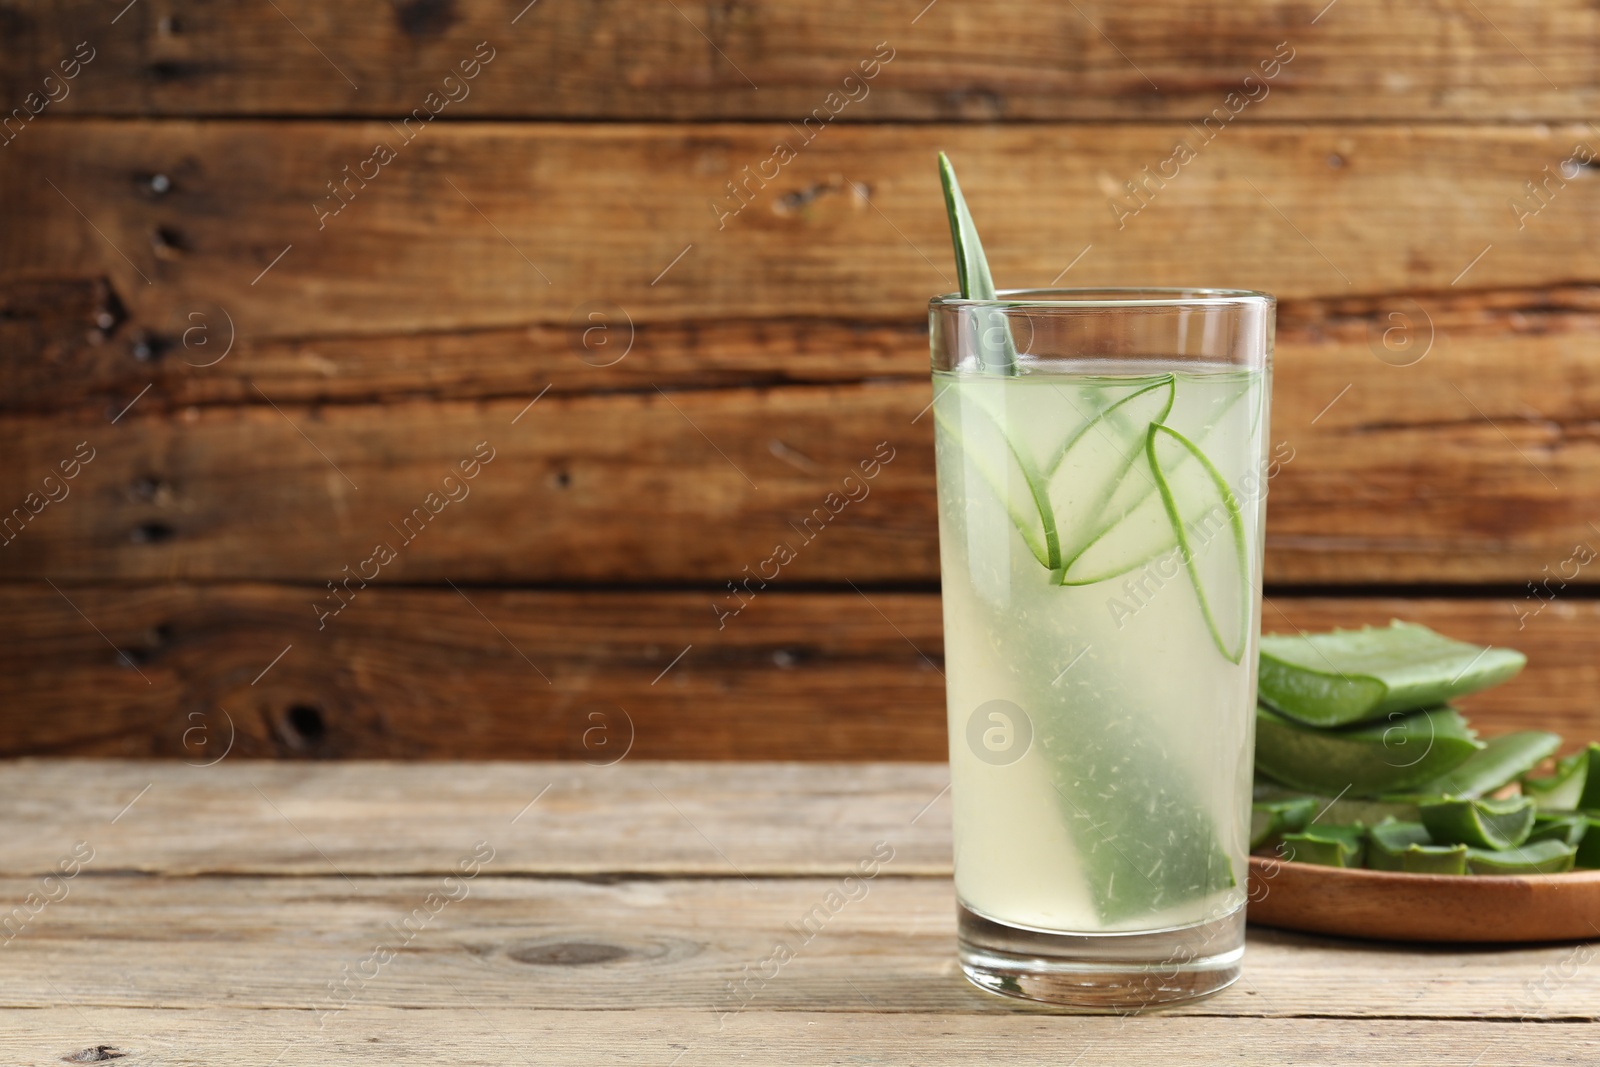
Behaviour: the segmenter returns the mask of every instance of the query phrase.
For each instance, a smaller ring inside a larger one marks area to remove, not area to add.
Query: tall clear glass
[[[969,980],[992,992],[1081,1007],[1142,1007],[1208,995],[1238,978],[1243,950],[1265,504],[1265,465],[1275,301],[1264,293],[1216,290],[1012,290],[993,302],[936,297],[930,316],[960,961]]]

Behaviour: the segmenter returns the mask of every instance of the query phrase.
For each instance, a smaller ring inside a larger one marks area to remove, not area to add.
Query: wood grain
[[[400,957],[370,981],[353,985],[351,1007],[328,1024],[341,1027],[362,1010],[451,1008],[450,985],[478,1004],[525,1010],[761,1012],[826,1011],[855,1014],[1040,1017],[967,984],[954,965],[955,907],[948,877],[899,877],[891,860],[876,878],[851,884],[852,900],[806,938],[792,930],[840,880],[807,878],[589,881],[496,875],[497,859],[475,877],[441,885],[441,878],[229,877],[194,879],[93,875],[94,863],[7,945],[8,981],[0,1000],[5,1008],[43,1009],[70,1001],[91,1012],[159,1003],[167,1010],[199,1009],[223,999],[236,1008],[334,1011],[345,998],[329,998],[326,984],[385,944],[398,949],[405,935],[390,928],[434,892],[455,898],[424,922],[414,918]],[[1591,1022],[1600,1017],[1600,946],[1515,946],[1445,950],[1349,941],[1251,928],[1242,982],[1214,998],[1164,1011],[1175,1016],[1401,1018]],[[772,980],[736,984],[770,956],[776,941],[788,942],[796,955]],[[2,899],[20,899],[37,887],[30,880],[0,879]],[[137,982],[108,983],[107,974],[138,976]]]
[[[389,4],[366,0],[324,6],[298,0],[221,11],[198,0],[139,5],[119,18],[91,0],[13,0],[0,46],[3,99],[20,101],[80,40],[91,40],[99,52],[56,108],[63,114],[175,115],[406,114],[485,39],[498,53],[447,117],[676,118],[796,118],[819,106],[880,40],[891,42],[897,54],[840,120],[1188,118],[1208,112],[1287,40],[1296,53],[1258,109],[1279,119],[1445,118],[1482,121],[1589,117],[1599,96],[1587,43],[1600,31],[1593,8],[1576,0],[1545,3],[1532,12],[1501,1],[1472,7],[1394,5],[1375,0],[1345,0],[1324,15],[1318,3],[1277,0],[1240,5],[1162,0],[1132,8],[1098,0],[1067,6],[1032,0],[985,9],[831,0],[800,6],[767,0],[670,6],[623,0],[535,7],[516,19],[526,0]]]
[[[704,593],[467,591],[472,603],[449,589],[369,589],[319,634],[307,591],[269,586],[175,585],[150,588],[64,587],[73,604],[45,585],[0,587],[10,637],[0,648],[0,672],[11,700],[34,713],[8,716],[2,754],[160,756],[204,764],[223,750],[231,722],[235,757],[609,760],[625,749],[635,759],[939,760],[947,754],[942,635],[936,594],[765,592],[720,632]],[[1289,632],[1409,619],[1462,639],[1520,648],[1530,664],[1514,681],[1460,702],[1484,735],[1536,728],[1555,730],[1573,747],[1600,736],[1600,670],[1592,653],[1600,634],[1600,603],[1560,598],[1519,628],[1516,604],[1507,600],[1305,599],[1272,596],[1263,614],[1266,631]]]
[[[91,407],[115,413],[148,386],[140,411],[235,403],[352,403],[417,399],[484,399],[525,395],[532,386],[548,385],[553,395],[650,390],[655,386],[715,388],[922,379],[928,374],[928,329],[918,317],[855,322],[831,317],[634,322],[620,306],[589,305],[569,323],[449,332],[259,338],[233,331],[221,309],[195,313],[167,331],[133,321],[105,281],[23,281],[0,282],[0,348],[25,358],[0,360],[0,411],[39,412]],[[1279,421],[1310,422],[1344,386],[1357,382],[1424,387],[1362,389],[1325,415],[1333,426],[1449,421],[1450,412],[1430,409],[1450,379],[1476,391],[1476,401],[1497,419],[1576,423],[1596,416],[1596,338],[1600,336],[1600,287],[1559,287],[1286,301],[1278,305],[1274,397]]]
[[[867,1062],[896,1062],[911,1057],[931,1067],[992,1062],[997,1054],[1033,1062],[1076,1062],[1082,1067],[1123,1067],[1136,1049],[1139,1064],[1161,1067],[1188,1067],[1196,1062],[1196,1049],[1240,1067],[1281,1064],[1288,1048],[1299,1062],[1407,1067],[1454,1048],[1479,1056],[1478,1067],[1575,1066],[1592,1064],[1597,1038],[1594,1024],[1561,1022],[1532,1026],[1512,1022],[1335,1019],[1249,1020],[1153,1016],[1123,1018],[1046,1016],[1038,1013],[959,1017],[815,1011],[744,1013],[722,1023],[704,1011],[529,1011],[473,1002],[470,987],[459,981],[434,993],[441,1010],[354,1009],[323,1031],[301,1010],[262,1011],[210,1006],[202,1012],[158,1009],[95,1009],[92,1015],[69,1007],[19,1012],[0,1048],[21,1063],[46,1064],[103,1044],[151,1062],[197,1067],[224,1061],[247,1067],[318,1065],[334,1060],[415,1064],[447,1062],[477,1065],[521,1062],[519,1053],[530,1048],[562,1064],[668,1064],[675,1056],[704,1065],[769,1064],[779,1067],[835,1062],[843,1049]]]
[[[496,876],[538,875],[555,878],[662,877],[721,878],[844,877],[882,840],[895,851],[884,871],[898,877],[950,874],[949,774],[944,764],[664,762],[631,757],[607,767],[568,762],[482,763],[319,762],[294,765],[245,759],[236,752],[206,768],[173,761],[53,759],[0,763],[0,810],[12,828],[0,853],[4,874],[36,878],[51,873],[76,840],[88,840],[95,851],[88,871],[191,876],[335,877],[443,876],[485,839],[496,849],[490,868]]]
[[[1410,950],[1252,929],[1241,984],[1212,1000],[1148,1016],[1080,1017],[982,995],[961,982],[951,949],[948,812],[929,806],[908,822],[907,805],[944,781],[943,766],[624,763],[605,770],[549,765],[276,765],[227,760],[203,771],[162,762],[16,761],[0,767],[0,817],[16,829],[0,851],[0,897],[25,900],[42,888],[56,898],[7,934],[8,976],[0,1000],[12,1012],[0,1051],[20,1063],[123,1058],[169,1062],[317,1063],[378,1053],[386,1061],[496,1061],[525,1046],[560,1062],[654,1061],[693,1054],[700,1062],[819,1062],[845,1047],[861,1058],[963,1063],[996,1056],[1102,1063],[1192,1063],[1194,1047],[1236,1063],[1281,1063],[1284,1049],[1309,1062],[1414,1063],[1444,1047],[1471,1051],[1479,1063],[1587,1063],[1596,1045],[1595,979],[1588,946]],[[750,987],[775,942],[870,851],[885,858],[876,874],[771,978]],[[72,849],[87,864],[63,882],[41,880]],[[554,783],[534,807],[518,802],[543,775]],[[480,862],[473,878],[444,879],[468,854]],[[396,955],[374,971],[366,962],[391,941]]]
[[[0,500],[19,508],[74,454],[95,456],[57,503],[28,503],[0,554],[0,578],[89,581],[268,579],[324,586],[350,569],[372,579],[374,546],[387,545],[398,558],[375,569],[383,582],[703,583],[731,596],[729,581],[934,582],[939,570],[928,382],[922,379],[797,386],[549,395],[535,378],[521,396],[483,402],[410,400],[326,407],[277,402],[261,389],[252,405],[164,408],[138,395],[98,411],[0,416]],[[1600,538],[1600,446],[1592,335],[1573,331],[1530,346],[1542,369],[1528,371],[1517,340],[1435,341],[1437,350],[1411,368],[1384,365],[1359,340],[1327,340],[1286,355],[1271,434],[1274,459],[1266,556],[1269,583],[1540,582],[1592,584],[1595,572],[1570,561],[1577,546]],[[480,451],[495,458],[424,523],[403,524],[457,467]],[[795,555],[786,565],[767,563],[782,544]]]
[[[798,134],[789,124],[658,125],[438,124],[406,143],[391,123],[42,120],[10,146],[0,182],[8,229],[0,270],[3,280],[109,280],[134,327],[180,334],[191,314],[226,310],[244,336],[256,339],[561,325],[593,301],[619,305],[635,322],[804,316],[919,322],[929,295],[954,288],[933,154],[944,147],[958,164],[1000,281],[1008,286],[1047,285],[1092,246],[1065,279],[1074,284],[1215,285],[1271,290],[1284,299],[1591,283],[1600,278],[1600,224],[1591,183],[1569,180],[1523,228],[1509,205],[1546,163],[1554,169],[1590,131],[1584,126],[1297,125],[1226,128],[1132,217],[1113,212],[1111,199],[1195,132],[1182,123],[1106,126],[854,126],[823,130],[765,185],[753,169],[744,209],[726,187]],[[368,181],[350,177],[383,141],[397,154]],[[335,179],[352,184],[317,208]]]

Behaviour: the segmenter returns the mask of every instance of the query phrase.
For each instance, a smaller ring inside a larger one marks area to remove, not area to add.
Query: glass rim
[[[1184,308],[1266,306],[1276,305],[1275,295],[1266,292],[1240,289],[1164,287],[1084,287],[1080,288],[1046,288],[998,290],[995,299],[968,299],[957,293],[940,294],[929,301],[930,308],[1031,308],[1075,310],[1158,308]]]

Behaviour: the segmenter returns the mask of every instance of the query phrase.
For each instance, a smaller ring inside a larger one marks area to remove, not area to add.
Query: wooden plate
[[[1388,940],[1443,942],[1526,942],[1600,939],[1600,870],[1533,876],[1460,876],[1426,875],[1328,867],[1250,856],[1248,921],[1262,925],[1309,932]]]

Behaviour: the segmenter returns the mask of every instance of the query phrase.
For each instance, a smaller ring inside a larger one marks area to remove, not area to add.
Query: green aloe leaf
[[[1476,740],[1457,711],[1445,707],[1395,716],[1392,720],[1335,730],[1311,728],[1283,716],[1264,705],[1258,705],[1255,759],[1257,771],[1291,788],[1329,796],[1380,797],[1401,792],[1453,770],[1484,745]]]
[[[1285,714],[1310,725],[1329,727],[1378,719],[1390,713],[1434,706],[1506,681],[1524,666],[1525,655],[1510,649],[1479,646],[1449,639],[1424,626],[1394,621],[1389,627],[1311,634],[1261,636],[1259,689],[1262,700]]]
[[[1302,832],[1319,811],[1318,799],[1309,795],[1255,802],[1252,806],[1250,849],[1254,850],[1276,843],[1283,834]]]
[[[1063,585],[1078,586],[1095,584],[1144,568],[1166,556],[1177,548],[1154,478],[1149,471],[1142,435],[1148,432],[1148,427],[1139,427],[1141,438],[1136,456],[1116,490],[1096,516],[1096,527],[1086,537],[1075,531],[1062,537]],[[1245,387],[1207,417],[1200,413],[1167,414],[1151,422],[1201,424],[1203,428],[1190,439],[1203,449],[1212,431],[1223,425],[1238,402],[1253,395],[1253,385],[1247,379]],[[1171,478],[1184,471],[1193,458],[1181,453],[1168,473]],[[1175,395],[1174,406],[1182,402],[1181,391]]]
[[[1163,422],[1172,409],[1176,390],[1176,376],[1167,375],[1130,393],[1085,422],[1061,447],[1047,466],[1048,492],[1063,537],[1062,562],[1069,566],[1107,520],[1116,497],[1138,496],[1141,483],[1147,493],[1154,493],[1155,482],[1146,468],[1145,441],[1150,424]],[[1145,546],[1130,546],[1140,553]],[[1064,580],[1061,584],[1081,584]]]
[[[971,300],[996,300],[997,294],[979,235],[948,157],[940,151],[939,167],[956,261],[961,297]],[[998,309],[984,309],[977,313],[977,346],[982,363],[987,367],[1005,374],[1017,374],[1017,354],[1006,316]]]
[[[1426,827],[1419,822],[1390,820],[1372,827],[1368,832],[1367,864],[1371,869],[1425,874],[1462,875],[1467,873],[1467,846],[1435,844]]]
[[[1575,847],[1582,844],[1594,818],[1581,813],[1553,813],[1541,812],[1535,816],[1534,826],[1527,839],[1527,843],[1545,840],[1556,840]]]
[[[1148,461],[1186,571],[1194,588],[1205,623],[1218,650],[1233,663],[1240,663],[1246,648],[1253,603],[1248,548],[1240,505],[1224,477],[1206,455],[1182,434],[1160,423],[1150,425],[1146,441]],[[1190,477],[1182,484],[1168,474],[1174,469],[1171,457],[1163,464],[1159,442],[1168,441],[1196,460],[1205,477]]]
[[[1506,850],[1468,848],[1468,868],[1472,874],[1489,875],[1555,874],[1572,870],[1576,859],[1576,849],[1557,840],[1544,840]]]
[[[1452,799],[1419,805],[1421,821],[1435,842],[1442,844],[1462,844],[1477,848],[1501,850],[1513,848],[1525,842],[1534,826],[1535,808],[1532,799],[1518,796],[1502,800],[1482,799]]]
[[[1457,768],[1445,775],[1416,787],[1412,792],[1419,796],[1475,798],[1491,794],[1525,774],[1559,748],[1561,739],[1558,735],[1542,731],[1523,731],[1495,737],[1487,741],[1484,748],[1474,753]]]
[[[946,387],[933,405],[936,423],[961,452],[969,470],[975,472],[1000,501],[1031,554],[1045,568],[1054,572],[1061,560],[1054,516],[1045,488],[1045,479],[1031,458],[1000,429],[1000,420],[976,397],[974,382],[961,387]],[[959,406],[959,413],[950,412],[951,406]]]
[[[1325,825],[1315,824],[1306,827],[1302,832],[1283,834],[1282,854],[1288,861],[1349,868],[1362,866],[1366,841],[1366,828],[1360,824],[1338,825]]]
[[[1521,783],[1522,791],[1533,798],[1542,811],[1568,811],[1576,809],[1600,813],[1600,743],[1591,743],[1585,750],[1557,761],[1556,773],[1549,777],[1524,777]]]
[[[1416,822],[1420,817],[1415,796],[1397,796],[1373,798],[1355,798],[1348,796],[1322,795],[1289,788],[1258,776],[1254,784],[1253,797],[1255,804],[1302,798],[1315,802],[1319,820],[1323,819],[1336,824],[1359,822],[1369,826],[1376,826],[1387,820]]]

